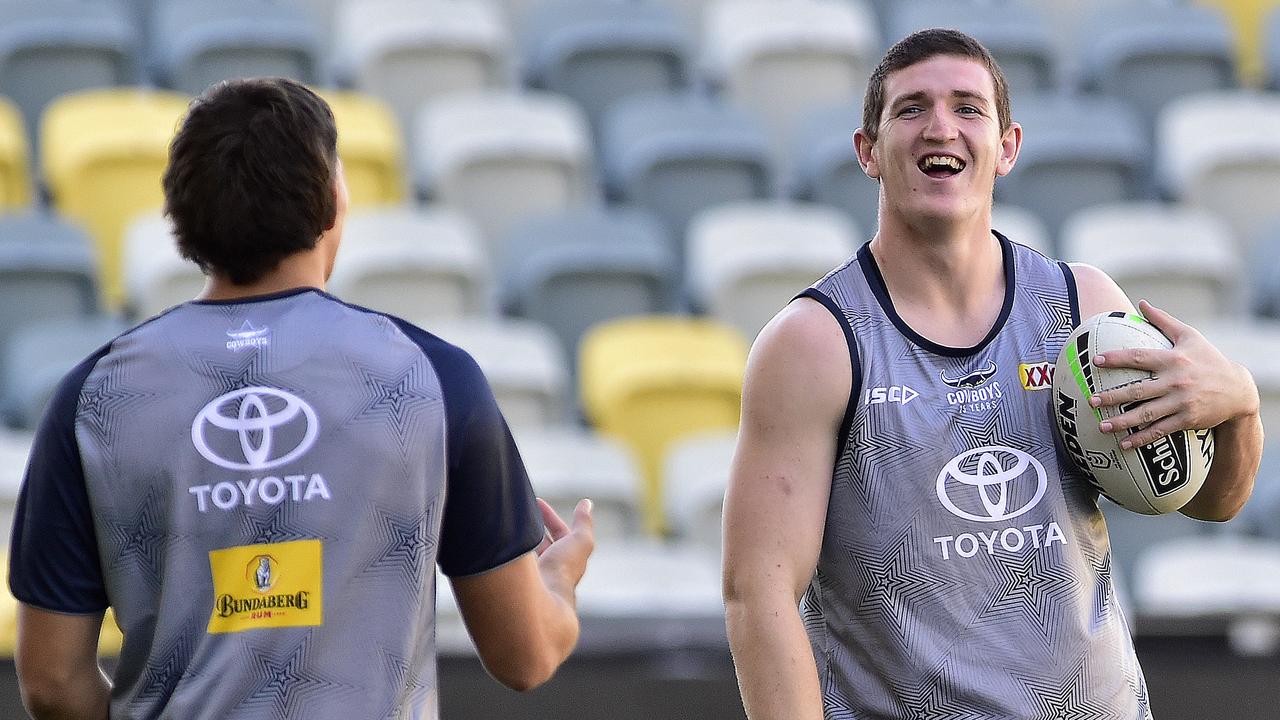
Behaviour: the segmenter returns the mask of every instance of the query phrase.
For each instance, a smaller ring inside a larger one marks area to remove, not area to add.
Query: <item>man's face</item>
[[[962,56],[938,55],[888,74],[884,86],[885,104],[874,145],[861,130],[854,136],[859,158],[868,175],[881,181],[882,211],[897,215],[907,221],[961,221],[990,209],[995,176],[1006,174],[1012,169],[1021,139],[1021,128],[1015,124],[1001,134],[997,112],[993,79],[982,63]]]

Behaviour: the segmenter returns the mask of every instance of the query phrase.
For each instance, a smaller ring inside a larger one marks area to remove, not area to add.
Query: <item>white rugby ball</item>
[[[1094,366],[1093,357],[1123,348],[1172,348],[1172,342],[1142,316],[1123,312],[1102,313],[1083,321],[1067,340],[1057,360],[1052,386],[1057,429],[1068,454],[1102,494],[1126,509],[1148,516],[1178,511],[1199,491],[1212,463],[1214,448],[1213,429],[1175,432],[1145,446],[1123,450],[1119,443],[1127,433],[1102,433],[1098,423],[1127,411],[1129,405],[1090,408],[1088,401],[1092,395],[1153,377],[1145,370]]]

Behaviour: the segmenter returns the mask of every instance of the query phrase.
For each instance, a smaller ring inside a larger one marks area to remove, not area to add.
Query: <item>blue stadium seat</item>
[[[648,95],[628,97],[613,106],[604,118],[601,153],[607,193],[613,198],[651,209],[665,220],[678,259],[683,259],[683,234],[690,217],[706,207],[731,200],[760,199],[773,196],[775,186],[767,136],[755,118],[722,102],[693,95]]]
[[[109,315],[95,315],[81,318],[66,318],[25,326],[13,335],[4,347],[0,388],[3,396],[0,402],[9,425],[30,429],[36,426],[49,400],[62,377],[89,354],[125,330],[128,326],[121,318]]]
[[[1118,100],[1099,97],[1054,95],[1050,96],[1025,96],[1017,101],[1013,117],[1024,129],[1022,149],[1015,168],[1008,177],[996,179],[996,199],[1034,211],[1042,218],[1055,237],[1064,220],[1078,210],[1099,203],[1138,199],[1147,195],[1150,183],[1146,175],[1148,144],[1138,119],[1130,108]]]
[[[114,2],[84,2],[80,0],[6,0],[0,3],[0,94],[8,97],[20,108],[33,152],[38,150],[36,131],[41,113],[51,100],[66,93],[86,89],[131,84],[137,81],[140,70],[139,60],[141,39],[126,8]]]
[[[689,56],[692,39],[688,37],[678,17],[664,4],[647,0],[628,2],[603,2],[599,0],[550,0],[533,6],[525,20],[520,39],[524,80],[530,86],[563,94],[577,101],[584,109],[594,127],[598,126],[602,114],[610,104],[625,96],[639,93],[682,90],[689,84]]]
[[[996,3],[980,0],[901,0],[889,11],[887,36],[896,40],[918,30],[935,27],[953,28],[968,33],[983,43],[998,61],[1014,99],[1027,92],[1046,91],[1052,89],[1057,80],[1055,50],[1052,43],[1052,34],[1047,21],[1035,6],[1012,3]]]
[[[557,335],[568,357],[576,357],[578,341],[587,329],[602,321],[633,315],[660,313],[674,309],[678,271],[660,223],[648,213],[633,209],[584,209],[536,219],[522,225],[509,235],[501,263],[505,304],[513,313],[542,322]]]
[[[322,38],[320,26],[301,8],[269,0],[173,0],[156,6],[150,61],[155,78],[164,86],[191,95],[199,94],[211,84],[224,79],[259,76],[282,76],[313,84],[322,81],[320,61]]]
[[[1276,7],[1267,17],[1263,34],[1263,50],[1265,81],[1266,88],[1272,90],[1280,90],[1280,7]]]
[[[799,123],[792,149],[792,162],[787,193],[794,199],[831,205],[847,212],[860,227],[873,231],[877,226],[879,184],[861,169],[853,144],[853,134],[862,124],[862,106],[861,99],[815,110]]]
[[[1280,223],[1260,234],[1258,241],[1254,246],[1250,264],[1252,275],[1250,279],[1253,310],[1261,316],[1280,319]]]
[[[1149,130],[1162,107],[1178,96],[1201,91],[1228,88],[1235,86],[1235,52],[1230,31],[1222,14],[1214,9],[1179,3],[1123,3],[1104,9],[1089,17],[1082,26],[1078,46],[1080,70],[1079,87],[1086,91],[1096,91],[1124,99],[1138,110]]]

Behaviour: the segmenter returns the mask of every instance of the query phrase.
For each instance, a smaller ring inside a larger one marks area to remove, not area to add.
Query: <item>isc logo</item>
[[[919,397],[919,393],[906,385],[870,388],[864,392],[864,404],[869,405],[888,403],[897,403],[905,405],[915,398]]]

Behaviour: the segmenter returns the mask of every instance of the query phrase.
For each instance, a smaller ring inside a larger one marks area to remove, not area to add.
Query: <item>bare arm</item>
[[[549,679],[573,650],[578,638],[579,624],[576,612],[575,589],[585,571],[587,560],[594,546],[590,501],[582,500],[575,509],[573,528],[568,527],[545,502],[538,500],[550,535],[538,549],[491,571],[472,576],[453,578],[451,582],[461,614],[486,669],[502,684],[519,691],[531,690]]]
[[[54,613],[19,602],[17,644],[15,660],[23,704],[35,720],[107,720],[111,685],[102,672],[97,659],[98,640],[103,618],[103,613],[88,615],[71,615]]]
[[[815,660],[798,611],[799,601],[813,575],[821,546],[839,428],[851,389],[851,364],[843,333],[830,313],[814,300],[800,299],[788,306],[762,332],[750,354],[744,386],[742,418],[724,509],[724,589],[727,629],[745,709],[750,720],[821,720],[823,712]]]
[[[1259,394],[1251,374],[1242,366],[1229,360],[1192,327],[1144,301],[1140,305],[1143,315],[1174,342],[1172,350],[1120,350],[1094,360],[1100,366],[1139,368],[1153,372],[1156,378],[1099,394],[1092,404],[1108,406],[1143,401],[1141,405],[1101,425],[1103,432],[1126,432],[1132,428],[1143,428],[1121,442],[1123,446],[1144,445],[1178,430],[1214,428],[1215,453],[1210,472],[1201,490],[1180,512],[1201,520],[1224,521],[1236,516],[1251,494],[1260,463],[1263,444]],[[1134,311],[1132,305],[1112,280],[1096,268],[1072,264],[1078,284],[1082,318],[1110,310]]]

